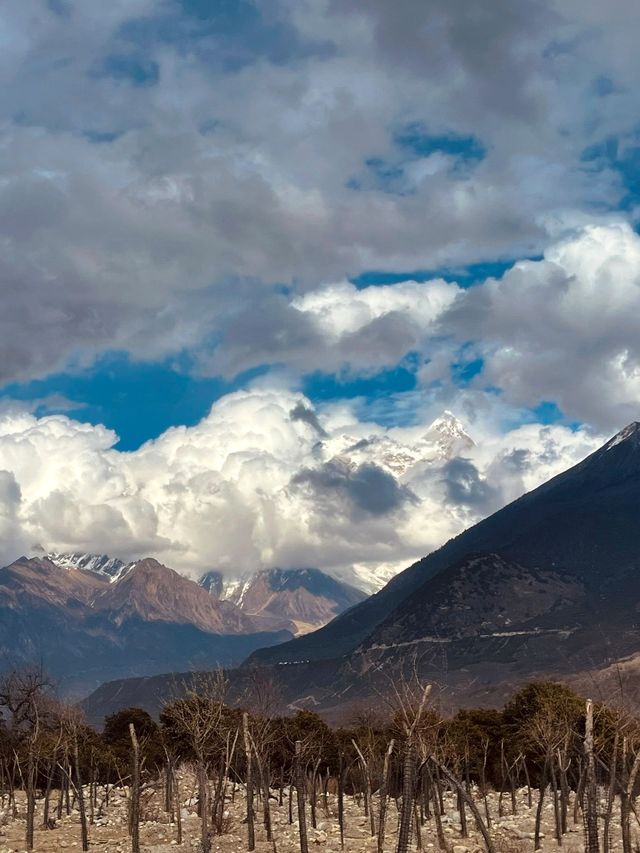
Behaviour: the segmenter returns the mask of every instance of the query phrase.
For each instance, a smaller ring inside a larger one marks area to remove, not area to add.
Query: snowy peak
[[[462,422],[446,409],[442,416],[433,421],[424,434],[422,441],[426,443],[436,445],[443,455],[448,458],[464,449],[469,449],[474,446],[474,442],[465,430]]]
[[[640,422],[632,422],[621,430],[600,448],[572,469],[559,476],[556,480],[564,480],[568,483],[576,485],[580,483],[581,487],[599,488],[636,479],[640,474]]]
[[[50,553],[45,557],[61,568],[69,570],[81,570],[104,576],[113,582],[124,574],[131,564],[126,564],[120,559],[106,555],[98,555],[86,553]]]
[[[345,435],[324,443],[323,448],[327,457],[333,461],[353,467],[364,464],[375,464],[398,478],[410,477],[412,472],[424,465],[434,465],[441,464],[460,454],[468,451],[475,446],[460,420],[446,410],[442,415],[432,422],[422,434],[409,441],[401,440],[397,437],[397,433],[374,435],[358,439],[351,435]]]
[[[636,446],[640,446],[640,422],[634,421],[621,430],[611,439],[606,443],[602,449],[605,451],[609,451],[615,447],[626,442],[631,442]]]

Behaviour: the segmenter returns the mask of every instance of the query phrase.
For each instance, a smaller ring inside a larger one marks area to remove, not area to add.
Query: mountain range
[[[202,669],[239,664],[254,648],[288,639],[302,630],[317,627],[342,610],[362,600],[366,595],[315,570],[263,572],[242,582],[249,595],[242,601],[211,594],[203,581],[199,584],[149,557],[127,564],[113,557],[84,554],[53,554],[34,557],[22,557],[0,571],[0,666],[11,667],[38,661],[59,681],[64,693],[85,693],[106,680],[124,676],[146,676],[170,670]]]
[[[392,579],[382,590],[350,609],[319,630],[251,654],[245,666],[266,666],[272,678],[278,680],[290,706],[333,709],[388,688],[388,679],[416,672],[441,686],[445,698],[455,704],[498,703],[521,681],[543,675],[590,682],[622,665],[632,692],[640,687],[640,541],[640,424],[632,423],[585,460],[483,520]],[[115,685],[107,685],[87,703],[90,709],[109,708]],[[116,690],[134,695],[138,687],[118,685]]]

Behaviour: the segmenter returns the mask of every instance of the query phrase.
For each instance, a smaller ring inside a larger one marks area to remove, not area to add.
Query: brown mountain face
[[[85,692],[106,679],[194,668],[199,669],[238,663],[257,647],[291,638],[291,632],[265,630],[261,619],[248,616],[231,603],[217,601],[196,583],[152,559],[142,560],[128,568],[115,581],[94,572],[62,567],[47,559],[22,557],[0,571],[0,667],[41,662],[50,673],[59,679],[64,692]]]
[[[261,630],[261,626],[231,603],[217,600],[211,596],[198,584],[151,558],[146,558],[133,564],[120,580],[106,586],[96,597],[93,603],[94,609],[109,611],[113,614],[113,620],[118,625],[133,617],[137,617],[145,621],[160,621],[193,625],[204,631],[219,633],[246,634]]]
[[[0,569],[0,606],[15,609],[22,609],[30,603],[36,604],[45,603],[65,609],[74,610],[79,606],[87,606],[109,584],[104,578],[90,573],[63,571],[48,559],[21,557],[9,566]]]

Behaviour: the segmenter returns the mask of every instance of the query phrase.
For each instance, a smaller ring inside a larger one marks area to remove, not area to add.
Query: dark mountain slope
[[[594,454],[461,534],[390,581],[385,588],[318,631],[278,647],[254,653],[250,661],[263,663],[319,659],[342,656],[353,650],[373,632],[377,625],[389,616],[401,602],[421,587],[428,579],[472,553],[495,553],[526,566],[539,566],[573,574],[595,595],[640,569],[638,534],[640,527],[640,424],[633,422]]]

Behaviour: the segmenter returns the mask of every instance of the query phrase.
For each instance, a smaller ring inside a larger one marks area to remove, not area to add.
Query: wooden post
[[[344,753],[340,752],[339,758],[338,787],[338,819],[340,832],[341,848],[344,849],[344,831],[345,827],[344,820],[344,779],[345,775],[344,760]]]
[[[34,845],[35,798],[35,776],[36,774],[35,761],[32,741],[30,740],[29,745],[27,769],[26,790],[27,807],[26,818],[26,844],[27,850],[32,850]]]
[[[379,807],[378,836],[377,849],[379,853],[383,853],[384,847],[385,825],[386,818],[389,766],[395,743],[394,739],[391,739],[387,748],[384,761],[382,778],[379,793],[380,800]]]
[[[295,775],[297,795],[300,847],[301,853],[308,853],[308,846],[305,805],[303,768],[301,755],[302,751],[302,743],[298,740],[295,744]]]
[[[413,737],[409,736],[406,741],[403,765],[402,804],[399,822],[397,853],[408,853],[411,839],[411,833],[413,818],[414,785],[416,766],[416,757]]]
[[[182,845],[182,814],[181,812],[182,806],[180,790],[180,781],[177,773],[174,779],[174,781],[176,824],[176,839],[177,845]]]
[[[596,780],[594,750],[593,723],[593,701],[587,698],[586,705],[585,736],[584,745],[587,766],[586,771],[586,803],[585,826],[586,830],[585,847],[585,853],[599,853],[597,786]]]
[[[253,804],[253,773],[251,748],[248,725],[248,715],[245,711],[242,718],[243,722],[243,733],[246,762],[246,783],[247,805],[247,827],[248,831],[247,850],[252,852],[255,848],[255,834]]]
[[[610,763],[610,772],[609,785],[607,799],[607,805],[603,823],[603,853],[609,853],[610,847],[610,824],[612,816],[616,787],[617,757],[619,738],[619,733],[616,731],[614,739],[613,752]]]
[[[534,832],[534,851],[537,851],[540,847],[540,835],[543,804],[548,778],[549,755],[547,754],[545,758],[545,762],[543,768],[539,791],[539,798],[536,813]]]
[[[207,770],[204,758],[198,762],[198,778],[199,806],[201,826],[201,847],[202,853],[210,853],[211,846],[211,842],[208,823],[208,785]]]
[[[129,722],[129,729],[132,746],[132,778],[130,811],[131,845],[132,853],[140,853],[139,822],[140,824],[140,762],[139,745],[135,730],[134,724]]]
[[[83,851],[88,851],[89,847],[88,842],[88,837],[87,822],[83,788],[80,770],[79,750],[77,732],[74,734],[74,757],[77,797],[80,816],[81,832],[81,842]]]

